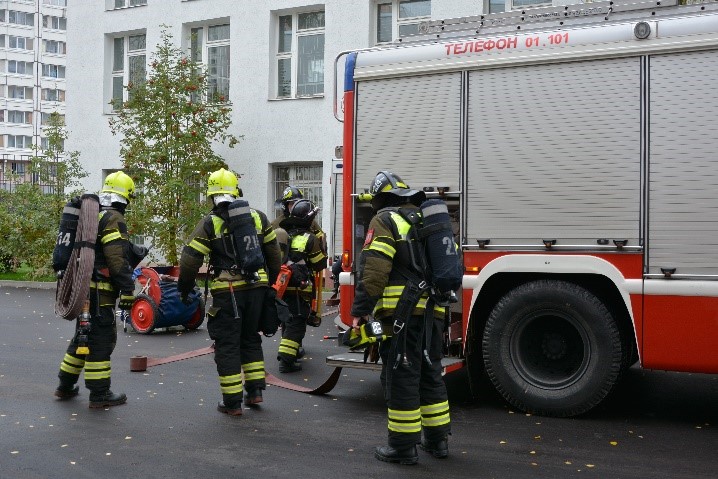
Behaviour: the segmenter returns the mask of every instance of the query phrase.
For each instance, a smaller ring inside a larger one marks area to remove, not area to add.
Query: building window
[[[283,164],[274,166],[274,199],[281,198],[283,190],[290,185],[297,187],[303,192],[304,198],[308,199],[321,209],[322,207],[322,163],[308,163],[288,164]],[[315,219],[321,224],[321,214]]]
[[[34,14],[26,12],[10,10],[8,12],[8,23],[16,24],[19,25],[34,26]]]
[[[67,54],[66,43],[62,41],[48,40],[43,40],[43,53],[63,54],[61,55]]]
[[[61,102],[65,102],[65,90],[57,89],[52,89],[42,88],[42,100],[46,101]]]
[[[0,123],[4,123],[5,121],[5,110],[0,110]],[[0,135],[0,138],[2,138],[2,135]]]
[[[47,125],[52,114],[53,113],[42,112],[41,115],[41,125],[44,125],[43,126]],[[59,119],[62,120],[63,124],[64,124],[65,116],[64,114],[58,114]]]
[[[7,72],[20,75],[33,75],[33,62],[29,62],[12,60],[8,60],[7,65]]]
[[[325,14],[322,10],[317,12],[298,13],[278,16],[277,47],[276,62],[277,82],[276,97],[281,98],[304,97],[324,94],[324,58],[325,36]]]
[[[61,65],[47,64],[42,64],[42,76],[49,78],[65,78],[65,71],[66,67]]]
[[[67,21],[65,17],[60,17],[47,15],[43,15],[43,27],[48,29],[61,30],[67,30]]]
[[[7,135],[7,148],[32,148],[32,136],[16,135]]]
[[[207,67],[208,97],[211,101],[229,101],[230,76],[230,24],[223,24],[191,28],[191,60],[198,63],[205,63]]]
[[[112,4],[114,9],[129,7],[147,5],[147,0],[112,0]]]
[[[33,38],[8,35],[8,47],[10,48],[28,50],[33,50]]]
[[[33,87],[14,86],[16,85],[8,85],[8,98],[15,99],[19,99],[21,100],[28,99],[28,100],[33,98]]]
[[[15,110],[8,110],[7,115],[7,123],[26,124],[32,124],[32,112],[28,112]]]
[[[66,7],[67,5],[67,0],[43,0],[42,4],[47,5],[57,6]]]
[[[132,90],[127,90],[124,86],[131,86],[144,82],[146,75],[146,34],[138,34],[124,37],[117,37],[113,39],[112,80],[112,104],[114,109],[120,108],[123,102],[130,98],[132,94]]]
[[[376,6],[376,42],[377,44],[390,42],[397,38],[418,33],[418,26],[421,22],[430,20],[431,16],[431,0],[392,0],[390,1],[379,1]]]

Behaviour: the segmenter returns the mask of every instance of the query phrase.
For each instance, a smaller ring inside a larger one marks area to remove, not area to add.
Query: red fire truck
[[[718,4],[711,1],[679,6],[676,0],[648,2],[599,2],[429,22],[420,26],[420,34],[387,47],[342,53],[335,62],[344,68],[343,108],[335,108],[335,115],[343,124],[343,175],[339,202],[343,224],[340,320],[350,325],[354,270],[372,212],[364,195],[377,171],[388,169],[400,175],[411,187],[444,199],[450,207],[465,266],[463,285],[446,334],[445,372],[467,366],[473,389],[488,380],[515,408],[543,415],[571,416],[587,412],[608,396],[624,372],[638,361],[643,368],[718,374],[718,136],[715,132],[718,116]],[[346,354],[327,358],[330,365],[368,367],[361,358]]]

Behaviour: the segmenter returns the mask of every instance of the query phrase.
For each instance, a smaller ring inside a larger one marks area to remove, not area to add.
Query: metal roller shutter
[[[469,96],[466,237],[470,244],[477,239],[491,239],[491,245],[542,245],[541,239],[556,239],[558,244],[596,245],[597,239],[627,239],[633,247],[640,243],[640,59],[626,58],[475,71],[470,73]]]
[[[368,188],[378,171],[389,170],[397,174],[413,188],[420,189],[427,186],[449,186],[451,191],[458,191],[460,183],[460,112],[461,78],[459,73],[419,76],[410,78],[388,79],[358,82],[357,90],[358,108],[356,112],[355,187],[359,193]]]
[[[676,274],[718,274],[718,142],[715,131],[715,116],[718,109],[718,91],[714,82],[718,75],[718,51],[708,51],[657,56],[650,58],[650,165],[648,256],[650,273],[660,273],[660,267],[676,268]]]

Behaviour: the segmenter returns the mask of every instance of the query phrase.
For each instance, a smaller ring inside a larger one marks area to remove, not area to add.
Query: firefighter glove
[[[118,308],[122,310],[130,310],[134,302],[135,298],[134,294],[131,292],[124,292],[121,293],[118,305]]]
[[[363,324],[358,329],[352,328],[343,334],[343,339],[344,345],[348,346],[352,349],[357,349],[381,341],[386,340],[388,336],[384,333],[381,321],[371,320]]]

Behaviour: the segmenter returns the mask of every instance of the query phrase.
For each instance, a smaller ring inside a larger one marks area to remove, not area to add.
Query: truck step
[[[382,366],[381,359],[378,363],[364,362],[363,356],[363,352],[348,352],[341,354],[334,355],[326,357],[326,362],[328,366],[369,370],[380,371]],[[442,359],[442,375],[461,368],[464,364],[464,358],[446,357]]]

